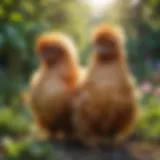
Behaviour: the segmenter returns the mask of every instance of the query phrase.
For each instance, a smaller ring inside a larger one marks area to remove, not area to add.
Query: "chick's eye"
[[[62,49],[58,46],[48,46],[44,48],[43,51],[46,52],[55,52],[53,53],[57,52],[60,52],[61,50]]]
[[[101,53],[104,52],[108,52],[112,50],[112,48],[110,46],[106,45],[96,45],[95,48],[96,51]]]
[[[44,54],[45,53],[52,52],[52,48],[50,47],[46,47],[44,48],[43,49]]]

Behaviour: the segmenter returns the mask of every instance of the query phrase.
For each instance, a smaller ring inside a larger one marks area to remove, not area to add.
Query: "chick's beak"
[[[100,54],[104,55],[102,54],[108,54],[111,50],[111,48],[107,46],[103,45],[97,45],[95,48],[97,53]]]
[[[43,58],[47,60],[48,59],[53,59],[57,57],[59,53],[59,52],[56,47],[52,46],[47,46],[49,47],[46,47],[43,51],[41,55],[42,57]]]

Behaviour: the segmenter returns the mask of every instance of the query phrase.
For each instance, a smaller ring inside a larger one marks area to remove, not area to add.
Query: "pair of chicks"
[[[39,132],[46,136],[48,138],[53,138],[64,137],[68,139],[75,137],[85,143],[90,144],[88,145],[97,144],[103,140],[113,140],[114,142],[125,139],[130,134],[134,127],[137,119],[138,109],[134,86],[132,82],[132,77],[128,69],[124,47],[124,40],[123,35],[120,30],[116,27],[104,24],[95,28],[92,39],[93,51],[91,54],[91,63],[87,70],[86,74],[82,73],[78,61],[75,48],[72,42],[67,37],[60,33],[55,33],[45,34],[40,37],[37,42],[37,48],[41,61],[40,69],[32,76],[30,87],[30,94],[31,110]]]

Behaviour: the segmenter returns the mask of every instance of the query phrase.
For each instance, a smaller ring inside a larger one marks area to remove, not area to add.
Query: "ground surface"
[[[81,145],[74,142],[55,142],[55,141],[52,143],[55,150],[65,157],[65,160],[160,160],[160,145],[156,144],[152,144],[145,142],[133,141],[127,142],[121,146],[114,148],[104,147],[98,150],[89,150],[85,148]]]

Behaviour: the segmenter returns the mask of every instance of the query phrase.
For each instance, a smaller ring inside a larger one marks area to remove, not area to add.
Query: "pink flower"
[[[153,88],[152,84],[150,82],[146,81],[145,81],[141,84],[140,85],[140,91],[146,94],[151,92]]]
[[[157,87],[153,92],[154,95],[159,96],[160,96],[160,87]]]
[[[160,79],[160,74],[158,73],[154,73],[153,77],[155,81],[159,81]]]

